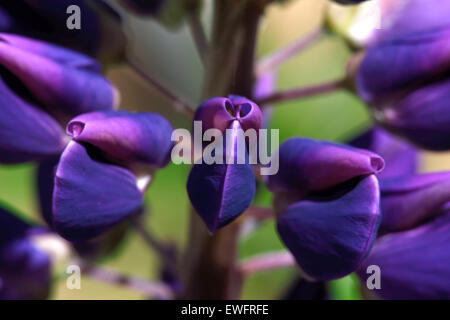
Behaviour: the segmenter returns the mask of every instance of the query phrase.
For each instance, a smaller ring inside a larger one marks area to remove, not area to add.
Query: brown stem
[[[119,273],[113,270],[85,264],[81,264],[81,267],[83,274],[93,279],[103,282],[125,287],[131,290],[139,292],[147,296],[162,299],[170,299],[174,297],[174,293],[170,287],[164,283],[148,281],[148,280],[129,276]]]
[[[253,83],[253,65],[256,39],[256,31],[262,9],[259,0],[215,0],[214,15],[212,35],[205,66],[205,81],[202,95],[205,99],[214,96],[225,96],[232,93],[251,96]],[[185,299],[235,299],[239,298],[241,286],[241,279],[237,266],[237,246],[240,226],[237,221],[221,229],[213,235],[209,234],[205,224],[192,208],[190,223],[190,228],[187,248],[184,280],[185,278]]]
[[[162,94],[166,98],[171,101],[175,110],[193,117],[194,112],[194,108],[192,107],[181,98],[179,97],[158,81],[146,73],[142,71],[140,67],[134,62],[129,59],[127,61],[129,66],[141,77],[145,80]]]
[[[272,70],[290,58],[299,53],[320,39],[324,34],[324,32],[322,28],[315,30],[305,36],[304,35],[286,46],[262,58],[259,60],[255,69],[255,73],[258,77]]]
[[[347,79],[339,79],[328,82],[316,85],[305,87],[290,89],[283,91],[276,92],[272,94],[262,98],[255,102],[261,106],[266,105],[270,103],[277,103],[285,101],[313,96],[327,93],[335,91],[341,89],[345,89],[347,84]]]
[[[267,253],[252,257],[247,259],[240,263],[239,269],[241,274],[244,278],[250,274],[260,272],[281,268],[285,268],[295,266],[295,260],[291,253],[287,251],[282,251],[280,252],[275,252]]]
[[[208,43],[206,35],[201,21],[199,12],[195,10],[189,17],[188,21],[191,33],[193,39],[198,53],[203,63],[205,62],[205,57],[208,47]]]

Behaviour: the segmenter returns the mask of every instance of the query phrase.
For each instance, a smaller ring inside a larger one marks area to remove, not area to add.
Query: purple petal
[[[42,110],[26,102],[11,91],[0,78],[0,163],[18,163],[43,159],[59,153],[63,150],[64,146],[63,133],[61,127],[55,120]]]
[[[248,158],[244,159],[243,164],[238,164],[238,156],[235,152],[234,164],[226,164],[225,162],[226,150],[222,155],[224,164],[214,164],[198,163],[194,165],[190,173],[187,184],[187,189],[190,200],[197,212],[204,221],[211,232],[214,232],[220,228],[230,223],[249,207],[253,199],[256,189],[254,176],[252,167],[248,164]],[[235,149],[237,141],[233,139],[232,143]],[[235,121],[233,127],[237,127]]]
[[[299,191],[304,192],[325,190],[356,177],[380,172],[384,166],[384,161],[380,156],[368,151],[334,143],[322,141],[317,141],[306,138],[291,138],[281,145],[279,151],[279,170],[277,174],[268,177],[267,183],[269,188],[273,191]]]
[[[12,213],[0,207],[0,299],[44,299],[48,296],[50,285],[50,260],[48,255],[35,247],[29,239],[29,235],[31,235],[36,229]]]
[[[386,127],[394,132],[403,136],[412,142],[421,147],[432,150],[448,150],[450,147],[450,105],[449,101],[450,93],[450,81],[437,82],[413,91],[397,101],[394,109],[385,108],[380,112],[381,116],[380,121]]]
[[[142,205],[142,196],[137,188],[135,176],[128,170],[119,166],[98,161],[91,157],[95,155],[95,150],[88,152],[85,147],[73,140],[68,145],[62,155],[56,173],[55,184],[53,196],[53,228],[65,238],[71,241],[81,241],[94,238],[138,211]]]
[[[358,273],[364,284],[369,276],[366,272],[369,265],[376,265],[380,267],[381,277],[381,289],[373,291],[380,297],[386,299],[450,299],[450,270],[448,266],[450,262],[450,251],[448,247],[450,240],[450,215],[448,213],[418,228],[407,231],[385,235],[377,241],[370,254],[361,267]]]
[[[163,117],[154,113],[131,113],[124,111],[118,112],[101,112],[85,114],[79,116],[71,120],[67,127],[67,134],[73,137],[73,139],[79,142],[88,143],[97,147],[115,159],[128,163],[141,162],[158,167],[164,167],[170,159],[170,154],[173,144],[171,140],[171,136],[173,129],[169,122]]]
[[[229,127],[234,120],[238,120],[243,130],[253,129],[257,130],[262,127],[262,116],[261,111],[255,103],[243,97],[230,95],[229,98],[215,97],[203,102],[198,108],[194,116],[194,121],[202,121],[202,129],[205,131],[211,128],[215,128],[221,130],[223,133]]]
[[[417,171],[418,165],[418,153],[417,149],[407,142],[397,137],[378,127],[374,127],[350,142],[348,143],[355,147],[372,151],[381,156],[385,162],[385,168],[377,175],[380,179],[385,178],[413,174]]]
[[[381,217],[379,209],[379,192],[377,179],[373,174],[362,179],[350,190],[334,199],[308,200],[302,200],[292,205],[278,217],[277,222],[278,233],[286,246],[293,254],[303,272],[309,277],[319,280],[329,280],[342,277],[357,269],[370,250],[375,239]]]
[[[450,67],[450,30],[445,32],[431,32],[428,34],[414,36],[393,42],[381,43],[369,48],[359,68],[356,81],[359,95],[367,102],[372,103],[376,103],[398,93],[417,85],[421,84],[428,79],[433,78],[449,69]]]
[[[54,184],[56,168],[59,160],[59,156],[40,162],[37,169],[37,174],[36,181],[39,200],[40,209],[40,213],[42,217],[48,226],[52,227],[52,214],[53,208],[52,208]]]
[[[14,37],[14,41],[10,42],[11,38],[0,33],[0,64],[21,81],[33,97],[48,107],[52,114],[59,117],[61,113],[72,117],[82,113],[99,110],[110,110],[114,107],[115,101],[113,88],[110,82],[101,75],[86,68],[92,67],[85,61],[79,59],[66,65],[74,57],[73,53],[65,56],[62,49],[55,49],[52,45],[42,48],[45,44],[41,42],[35,50],[30,51],[28,46],[32,46],[27,39],[18,40]],[[17,42],[21,46],[16,46]],[[81,69],[78,64],[82,65]]]
[[[9,242],[0,244],[0,284],[0,299],[44,299],[48,297],[50,291],[51,277],[51,268],[50,257],[45,253],[37,248],[28,240],[24,238],[20,238]]]
[[[442,213],[450,199],[450,172],[444,172],[440,173],[415,175],[393,178],[387,178],[380,180],[381,200],[381,208],[383,216],[381,227],[381,231],[388,232],[409,229],[430,218],[438,214]]]

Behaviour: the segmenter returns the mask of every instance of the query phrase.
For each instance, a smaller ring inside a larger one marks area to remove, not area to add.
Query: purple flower
[[[430,221],[411,230],[388,234],[378,239],[371,252],[357,273],[364,284],[369,276],[366,272],[368,266],[377,265],[380,269],[381,288],[372,292],[377,296],[386,299],[450,299],[450,285],[448,281],[450,277],[448,265],[450,258],[448,247],[450,232],[450,214],[447,212]]]
[[[357,269],[370,250],[376,236],[381,217],[379,207],[379,192],[378,181],[374,175],[383,169],[384,163],[382,158],[371,152],[342,145],[303,138],[292,138],[283,143],[279,148],[280,169],[277,175],[267,177],[267,185],[275,195],[274,204],[278,215],[277,220],[278,233],[286,246],[294,255],[300,268],[307,277],[319,280],[329,280],[344,276]]]
[[[121,29],[121,20],[119,15],[107,4],[102,0],[61,0],[57,1],[49,0],[24,0],[20,1],[3,1],[0,6],[0,10],[3,14],[0,18],[0,31],[15,33],[59,44],[106,61],[116,59],[123,54],[125,43],[125,37]],[[72,5],[80,6],[80,15],[81,29],[67,29],[66,24],[68,17],[67,8]]]
[[[369,150],[381,156],[385,162],[385,168],[377,175],[379,179],[413,174],[417,171],[418,165],[418,152],[416,148],[406,141],[391,134],[379,127],[373,127],[351,141],[348,143],[355,147]]]
[[[228,136],[224,133],[224,144],[221,150],[213,152],[216,159],[221,159],[221,163],[215,162],[211,164],[201,162],[194,165],[188,178],[187,189],[190,200],[197,212],[205,222],[210,231],[214,232],[218,229],[230,223],[249,207],[255,194],[255,180],[252,167],[250,165],[247,150],[244,155],[238,153],[239,131],[251,129],[257,130],[261,128],[262,122],[262,115],[258,106],[248,99],[238,96],[231,96],[227,98],[212,98],[203,103],[196,111],[194,121],[202,121],[203,130],[215,128],[225,133],[228,128],[232,133]]]
[[[44,214],[53,229],[65,238],[73,242],[85,241],[97,237],[141,210],[143,199],[142,195],[151,180],[151,174],[154,169],[167,165],[172,145],[171,136],[172,128],[168,121],[158,114],[148,113],[132,113],[121,111],[85,114],[75,118],[67,125],[67,132],[73,139],[67,146],[62,154],[55,171],[54,187],[48,185],[42,193],[47,211],[51,191],[51,214]],[[44,182],[50,180],[47,175],[53,172],[51,166],[41,176]]]
[[[0,34],[0,137],[0,163],[18,163],[22,162],[40,160],[60,153],[65,145],[64,137],[60,123],[64,123],[72,117],[82,113],[98,110],[111,110],[117,102],[112,84],[100,74],[100,66],[93,60],[81,54],[47,43],[9,34]]]
[[[383,26],[367,50],[359,66],[356,77],[356,84],[359,96],[372,107],[374,116],[379,123],[392,132],[403,136],[419,146],[434,150],[445,150],[450,148],[450,122],[448,97],[450,93],[448,76],[450,51],[449,40],[450,31],[446,13],[450,8],[450,3],[445,0],[425,1],[415,0],[405,1],[385,1],[389,6],[389,10],[385,10],[383,17]]]
[[[51,280],[51,264],[50,257],[33,243],[33,238],[43,232],[40,228],[30,225],[4,209],[0,208],[0,299],[44,299],[49,295]]]

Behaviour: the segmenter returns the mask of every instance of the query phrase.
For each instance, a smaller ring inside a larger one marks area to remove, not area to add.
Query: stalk
[[[203,98],[205,99],[215,96],[226,96],[231,93],[244,95],[251,98],[254,79],[253,78],[254,57],[258,24],[264,5],[258,0],[215,0],[213,28],[209,49],[205,58],[205,80],[203,90]],[[242,284],[242,280],[237,264],[237,250],[239,231],[239,222],[234,222],[218,231],[214,235],[210,235],[205,225],[193,208],[191,211],[189,237],[186,252],[184,273],[185,291],[184,299],[239,299]]]

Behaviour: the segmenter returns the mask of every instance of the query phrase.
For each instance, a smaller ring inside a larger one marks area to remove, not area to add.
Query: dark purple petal
[[[369,252],[375,239],[381,217],[379,207],[379,191],[377,179],[373,174],[364,178],[344,194],[331,199],[302,200],[293,204],[284,212],[280,214],[277,220],[278,233],[286,246],[293,254],[302,271],[309,277],[319,280],[329,280],[342,277],[356,270]]]
[[[255,181],[252,167],[248,164],[248,156],[246,155],[246,159],[239,159],[237,153],[234,154],[234,164],[225,164],[226,150],[221,156],[223,160],[223,164],[214,164],[198,163],[194,164],[189,176],[187,184],[187,189],[190,200],[197,212],[204,221],[211,232],[215,231],[231,222],[250,206],[256,190]],[[233,149],[236,149],[236,139],[232,139]],[[237,121],[233,123],[233,128],[239,128]],[[239,161],[244,164],[238,164]]]
[[[51,263],[50,258],[46,253],[36,248],[28,239],[20,238],[9,242],[0,244],[0,299],[45,299],[49,295],[51,280]]]
[[[97,147],[115,159],[121,161],[128,163],[140,162],[157,167],[164,167],[170,159],[170,153],[174,143],[170,140],[173,129],[169,122],[163,117],[155,113],[131,113],[124,111],[116,112],[100,112],[84,114],[72,119],[67,126],[67,134],[71,136],[76,141],[90,144]]]
[[[384,162],[382,158],[376,154],[368,151],[334,143],[322,141],[317,141],[306,138],[291,138],[281,145],[279,151],[279,170],[277,174],[268,177],[267,182],[269,188],[273,191],[297,191],[304,192],[324,190],[356,177],[380,172],[384,166]]]
[[[57,156],[44,161],[40,162],[37,169],[37,173],[36,182],[39,200],[40,209],[40,213],[42,217],[48,226],[52,227],[52,213],[53,194],[55,175],[57,165],[59,160],[59,156]]]
[[[234,120],[238,120],[243,130],[253,129],[257,130],[262,127],[262,116],[261,111],[255,103],[243,97],[237,96],[229,96],[229,98],[215,97],[203,102],[197,109],[194,117],[194,121],[202,121],[202,129],[205,131],[209,129],[214,128],[221,130],[223,133],[229,127]]]
[[[48,296],[50,285],[50,259],[48,255],[34,246],[30,238],[31,235],[41,231],[21,219],[16,215],[0,207],[0,299],[43,299]]]
[[[378,127],[373,127],[348,143],[351,145],[358,148],[370,150],[379,155],[385,160],[385,167],[377,176],[381,179],[391,177],[413,174],[417,172],[418,164],[418,153],[417,149],[406,141],[388,133],[388,132]]]
[[[358,273],[364,285],[370,275],[366,273],[367,267],[371,265],[376,265],[380,267],[381,277],[381,289],[373,291],[380,297],[386,299],[450,299],[450,270],[448,266],[450,262],[450,251],[448,247],[450,240],[450,215],[448,213],[418,228],[407,231],[385,235],[377,241],[370,254],[361,267]]]
[[[405,176],[396,178],[386,178],[380,180],[381,200],[381,209],[383,217],[380,229],[384,232],[388,232],[409,229],[430,218],[443,212],[450,201],[450,172],[437,173]]]
[[[45,105],[53,115],[58,116],[62,114],[72,117],[82,113],[100,110],[111,110],[116,103],[113,88],[110,82],[98,73],[89,69],[93,67],[89,62],[88,58],[73,60],[75,54],[69,53],[65,56],[63,49],[54,49],[54,46],[40,42],[36,44],[36,48],[32,50],[28,49],[33,46],[28,39],[21,39],[0,34],[0,64],[22,83],[36,100]]]
[[[122,51],[125,44],[125,37],[120,27],[121,19],[117,12],[103,0],[60,0],[56,1],[52,0],[24,0],[20,1],[2,1],[1,6],[9,15],[14,23],[10,28],[6,29],[6,31],[52,42],[99,58],[108,60],[115,59]],[[67,8],[72,5],[76,5],[80,7],[82,29],[70,29],[66,27],[66,23],[70,15],[67,12]]]
[[[353,5],[361,3],[365,1],[368,1],[366,0],[332,0],[340,4],[349,5]]]
[[[128,170],[119,166],[98,161],[93,158],[95,150],[88,152],[85,147],[73,140],[68,145],[62,155],[56,173],[53,197],[53,228],[65,238],[71,241],[83,241],[96,237],[130,216],[141,208],[143,199],[136,185],[135,176]]]
[[[428,79],[430,79],[444,72],[450,68],[450,30],[443,32],[432,32],[428,34],[418,35],[392,42],[378,44],[368,49],[359,68],[356,81],[359,95],[367,102],[372,103],[376,103],[391,96],[410,88],[421,84]]]
[[[378,117],[381,124],[393,132],[401,135],[417,145],[424,148],[432,150],[448,150],[450,147],[450,105],[449,101],[450,95],[450,80],[439,82],[424,86],[411,92],[400,99],[395,101],[396,105],[394,109],[383,105]]]
[[[64,149],[64,135],[61,127],[55,120],[42,110],[37,107],[30,104],[23,100],[10,90],[0,77],[0,163],[18,163],[43,159],[59,153]]]

